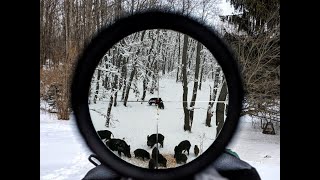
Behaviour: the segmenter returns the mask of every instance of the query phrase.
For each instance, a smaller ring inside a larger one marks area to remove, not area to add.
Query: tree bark
[[[146,80],[147,82],[146,78],[144,78],[143,83],[143,92],[141,100],[144,101],[145,100],[147,85],[147,83]]]
[[[41,68],[45,63],[45,45],[44,47],[45,43],[44,42],[45,38],[45,34],[44,30],[45,32],[44,19],[43,21],[44,17],[44,13],[45,9],[44,7],[45,3],[44,1],[46,0],[40,0],[40,62]]]
[[[197,95],[198,85],[199,76],[200,62],[200,57],[201,45],[199,41],[197,42],[196,51],[196,61],[195,70],[194,83],[192,97],[190,105],[191,110],[189,115],[190,117],[190,130],[191,128],[193,123],[194,113],[194,107]]]
[[[225,116],[224,118],[225,110],[225,104],[222,102],[219,101],[225,101],[227,96],[227,85],[226,81],[224,81],[218,99],[216,110],[216,119],[217,133],[216,135],[217,137],[222,128],[224,124],[224,122]]]
[[[182,75],[183,81],[182,86],[183,84],[183,101],[184,119],[184,131],[191,131],[191,128],[189,118],[189,112],[187,98],[188,94],[188,90],[187,73],[187,57],[188,41],[188,37],[185,33],[184,38],[183,50],[182,59]]]
[[[165,53],[163,53],[164,63],[163,61],[162,71],[162,75],[165,75],[166,71],[167,56],[166,58],[167,55],[167,52]]]
[[[96,88],[95,95],[93,101],[95,105],[98,97],[99,91],[99,84],[101,72],[101,70],[98,70],[96,82]]]
[[[116,108],[117,104],[117,96],[118,88],[117,90],[118,79],[118,75],[115,75],[115,81],[114,85],[115,83],[114,87],[115,91],[114,98],[114,105]]]
[[[108,90],[110,89],[110,86],[109,77],[108,77],[110,73],[108,72],[105,73],[104,83],[104,85],[103,83],[105,89]],[[107,57],[108,56],[104,56],[103,60],[106,65],[106,69],[110,68],[109,67],[109,62],[107,61],[109,61]],[[108,52],[109,56],[111,56],[111,50]]]
[[[204,56],[203,61],[203,62],[201,66],[201,70],[200,79],[199,90],[201,90],[203,77],[204,66],[205,64],[206,59]]]
[[[158,65],[157,64],[159,63],[155,63],[154,68],[153,72],[154,70],[154,72],[152,76],[152,82],[150,90],[151,95],[152,94],[154,94],[154,90],[155,90],[158,79],[156,76],[157,73],[158,75]]]
[[[115,74],[115,80],[114,87],[115,91],[114,98],[114,107],[118,106],[117,105],[117,96],[118,88],[117,90],[118,86],[118,74]],[[119,52],[119,48],[117,51],[116,65],[117,67],[117,73],[119,73],[121,58],[123,57],[120,57]]]
[[[111,113],[113,101],[113,94],[111,94],[110,99],[109,105],[107,110],[107,114],[105,126],[108,127],[109,127],[110,123]]]
[[[127,84],[125,95],[124,102],[124,106],[127,106],[127,102],[129,95],[129,93],[130,91],[133,78],[136,72],[136,69],[137,59],[133,66],[133,70],[132,70],[129,78],[129,82]]]
[[[213,115],[211,110],[212,110],[213,103],[212,100],[213,100],[212,97],[212,92],[213,94],[212,89],[210,85],[210,87],[209,100],[207,112],[205,124],[207,125],[205,126],[211,127],[211,118]]]
[[[122,73],[122,77],[123,81],[122,79],[123,89],[121,99],[122,100],[124,100],[126,88],[127,81],[126,83],[127,75],[127,63],[124,57],[123,62]]]
[[[206,126],[211,127],[211,118],[213,115],[211,112],[211,110],[215,104],[215,102],[212,102],[214,100],[216,100],[217,90],[219,83],[219,75],[220,71],[219,68],[213,68],[212,71],[213,76],[214,82],[212,92],[211,90],[211,86],[210,89],[210,97],[209,101],[211,101],[211,102],[209,102],[207,113],[206,120]]]
[[[180,47],[181,49],[180,44],[180,33],[178,33],[179,40],[178,41],[179,46],[177,47],[179,47],[178,56],[178,63],[177,67],[176,82],[178,82],[180,78],[179,74],[180,75],[179,69],[180,63],[180,52],[181,54],[180,50],[181,52]]]

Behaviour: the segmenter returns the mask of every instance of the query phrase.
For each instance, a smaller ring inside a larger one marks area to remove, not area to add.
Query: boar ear
[[[149,139],[149,135],[148,134],[147,139]]]

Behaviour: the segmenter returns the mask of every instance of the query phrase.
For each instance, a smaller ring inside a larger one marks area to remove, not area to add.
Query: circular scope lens
[[[212,163],[223,151],[232,137],[237,126],[242,105],[243,91],[240,77],[237,65],[233,56],[222,40],[210,29],[194,20],[182,15],[165,12],[144,12],[121,19],[106,28],[101,30],[85,49],[79,60],[74,73],[72,88],[72,105],[79,129],[91,150],[99,156],[102,162],[113,170],[124,176],[140,179],[181,179],[203,170]]]
[[[145,168],[173,168],[183,165],[192,161],[202,154],[215,140],[222,128],[226,117],[226,107],[228,103],[228,93],[225,82],[225,78],[220,66],[210,51],[200,42],[185,34],[166,29],[153,29],[138,32],[125,37],[106,52],[96,68],[91,81],[89,100],[90,114],[95,130],[103,143],[120,158],[134,165]],[[222,111],[217,113],[217,105]]]

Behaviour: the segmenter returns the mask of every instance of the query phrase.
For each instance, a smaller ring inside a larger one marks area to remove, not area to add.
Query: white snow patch
[[[71,119],[67,121],[61,120],[57,120],[56,114],[51,114],[44,111],[40,111],[40,179],[47,180],[57,180],[82,179],[89,170],[94,167],[87,159],[91,153],[82,139],[82,138],[78,132],[75,122],[75,119],[70,115]]]

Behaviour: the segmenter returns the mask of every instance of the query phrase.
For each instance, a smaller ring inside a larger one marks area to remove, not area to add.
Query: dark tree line
[[[261,127],[265,128],[267,123],[272,124],[275,122],[280,122],[280,13],[280,0],[264,0],[260,1],[242,0],[230,0],[230,2],[240,13],[238,14],[221,17],[224,22],[232,25],[233,29],[226,29],[225,32],[224,37],[234,50],[241,66],[241,71],[243,76],[245,88],[245,101],[242,113],[256,117],[261,120]]]
[[[175,76],[177,82],[183,85],[183,107],[185,115],[184,129],[190,131],[194,117],[194,106],[196,105],[197,91],[201,90],[202,82],[209,78],[208,74],[213,73],[211,69],[214,68],[214,57],[199,43],[186,35],[166,30],[147,30],[129,36],[118,43],[103,57],[93,77],[90,90],[89,103],[96,103],[101,100],[106,100],[110,103],[106,109],[106,126],[109,126],[112,108],[121,103],[127,107],[129,97],[135,96],[135,98],[144,101],[147,93],[154,94],[158,88],[159,75]],[[61,119],[68,119],[70,111],[69,96],[70,77],[74,60],[94,35],[103,27],[124,15],[149,8],[169,6],[173,10],[178,10],[187,15],[196,15],[204,21],[216,13],[218,0],[204,0],[197,2],[186,0],[181,1],[139,0],[135,1],[115,0],[68,0],[64,1],[50,0],[46,1],[40,0],[40,47],[41,87],[46,94],[46,88],[54,84],[62,85],[59,104]],[[192,97],[188,100],[188,93],[187,84],[193,81]],[[142,81],[142,92],[140,85],[137,81]],[[206,11],[207,8],[212,8],[210,12]]]

